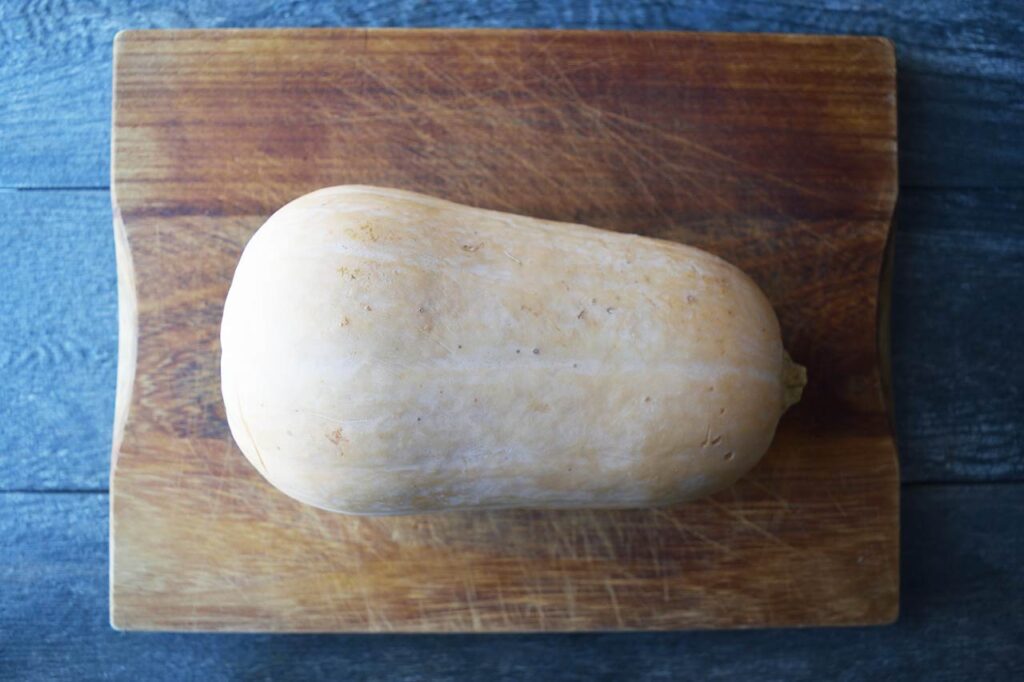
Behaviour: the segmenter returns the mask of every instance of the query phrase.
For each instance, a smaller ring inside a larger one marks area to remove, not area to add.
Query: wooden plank
[[[895,195],[894,73],[890,45],[879,40],[717,34],[399,31],[149,32],[122,34],[117,48],[114,185],[123,304],[123,339],[118,415],[130,412],[112,478],[113,618],[127,628],[415,631],[625,629],[885,622],[896,612],[897,467],[880,390],[875,331],[878,278]],[[402,187],[476,205],[654,235],[702,246],[730,258],[760,282],[779,313],[788,347],[811,373],[804,401],[784,418],[771,453],[750,477],[713,499],[668,510],[474,513],[379,519],[333,515],[300,505],[270,488],[237,452],[225,427],[216,354],[221,304],[243,243],[270,212],[293,197],[319,187],[348,181]]]
[[[1020,480],[1024,475],[1024,420],[1024,344],[1019,341],[1019,330],[1024,327],[1024,309],[1018,299],[1024,288],[1024,192],[991,190],[963,192],[904,192],[898,209],[892,323],[892,355],[897,429],[904,475],[910,480]]]
[[[316,679],[340,673],[347,679],[400,680],[414,679],[561,680],[769,679],[804,680],[848,679],[1011,680],[1024,668],[1024,615],[1020,595],[1024,594],[1024,535],[1024,485],[909,487],[903,497],[903,577],[901,617],[893,627],[875,628],[624,634],[396,636],[312,636],[132,634],[115,633],[107,624],[106,495],[0,495],[0,676],[4,679],[82,680],[87,679]]]
[[[486,13],[462,3],[448,1],[402,5],[400,10],[359,2],[289,4],[285,10],[267,2],[229,1],[206,6],[180,0],[149,2],[49,3],[4,3],[0,10],[0,127],[4,163],[0,168],[0,186],[106,186],[108,173],[111,43],[117,30],[128,28],[327,26],[529,26],[533,27],[874,34],[892,38],[898,49],[900,82],[901,179],[908,185],[940,187],[1024,185],[1024,119],[1020,94],[1024,74],[1021,50],[1024,4],[991,0],[968,3],[939,0],[927,2],[871,5],[844,0],[814,9],[799,1],[627,5],[609,0],[535,3],[503,2],[489,6]]]
[[[109,231],[110,208],[108,192],[0,192],[0,279],[0,416],[0,454],[5,462],[0,473],[0,489],[73,489],[106,487],[117,355],[116,278],[112,238]]]
[[[1024,363],[1015,330],[1024,327],[1024,309],[1011,298],[1024,287],[1024,192],[1017,190],[909,190],[901,192],[897,213],[892,355],[896,422],[902,479],[908,482],[954,480],[1018,480],[1024,477],[1024,460],[1010,455],[1023,450],[1019,415],[1024,413],[1021,394],[1001,387],[1024,385]],[[0,270],[8,278],[0,293],[0,372],[4,379],[0,436],[6,465],[0,469],[0,490],[107,489],[116,356],[116,293],[108,193],[104,192],[0,192]]]

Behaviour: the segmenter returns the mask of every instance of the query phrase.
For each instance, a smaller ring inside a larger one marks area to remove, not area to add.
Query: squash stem
[[[805,367],[793,361],[789,354],[784,349],[783,367],[782,374],[784,410],[788,408],[800,401],[803,390],[807,383],[807,371]]]

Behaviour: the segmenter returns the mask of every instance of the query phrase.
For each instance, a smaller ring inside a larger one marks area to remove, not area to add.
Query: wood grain
[[[106,494],[0,494],[0,574],[4,582],[0,615],[0,679],[62,681],[103,680],[319,680],[338,670],[345,679],[404,682],[412,680],[521,682],[527,680],[590,682],[597,680],[663,681],[668,680],[919,680],[958,682],[968,679],[1013,682],[1024,667],[1024,608],[1024,571],[1019,570],[1024,551],[1024,486],[1012,485],[905,485],[902,497],[902,570],[901,613],[898,623],[884,628],[813,628],[747,631],[488,635],[337,635],[303,636],[215,634],[204,635],[117,633],[105,621],[107,567],[106,526],[108,503]]]
[[[897,249],[892,318],[895,408],[903,480],[948,481],[982,479],[1024,480],[1024,366],[1024,346],[1016,336],[1024,321],[1024,311],[1017,301],[1024,288],[1024,190],[977,190],[958,192],[902,192],[897,209],[895,239]]]
[[[271,0],[222,0],[216,3],[197,3],[190,0],[102,0],[87,3],[9,2],[0,4],[0,143],[5,163],[0,166],[0,186],[35,187],[107,187],[108,171],[111,42],[117,30],[147,28],[305,27],[324,26],[491,27],[788,32],[887,36],[896,43],[899,60],[900,177],[905,187],[1024,187],[1024,116],[1021,89],[1024,84],[1024,53],[1017,48],[1024,40],[1024,3],[1001,0],[932,0],[900,3],[835,0],[814,8],[802,0],[714,2],[578,0],[494,0],[485,6],[457,1],[367,3],[356,0],[278,3]]]
[[[1024,393],[1005,388],[1024,385],[1024,345],[1015,342],[1015,330],[1024,326],[1024,309],[1015,304],[1016,292],[1024,290],[1024,190],[956,190],[902,189],[898,203],[894,236],[895,265],[892,310],[892,389],[902,482],[1024,480],[1024,422]],[[109,196],[102,190],[5,191],[0,191],[0,269],[7,278],[0,292],[0,371],[4,378],[0,430],[5,465],[0,470],[0,490],[107,490],[117,357],[117,292]]]
[[[21,192],[0,190],[0,274],[0,423],[0,489],[106,489],[109,472],[108,457],[117,360],[117,308],[116,275],[110,230],[110,207],[107,192]]]
[[[122,33],[115,47],[113,188],[121,275],[123,360],[137,331],[137,372],[124,362],[117,392],[128,419],[112,471],[112,620],[117,627],[169,629],[439,631],[610,629],[873,623],[890,621],[897,611],[898,478],[894,450],[880,393],[875,322],[880,264],[895,199],[895,79],[892,48],[884,40],[714,34],[442,31],[186,31]],[[225,425],[217,380],[217,337],[222,300],[244,241],[277,206],[316,187],[351,182],[397,186],[486,207],[676,239],[717,252],[744,268],[764,287],[779,313],[787,343],[812,376],[803,403],[783,420],[774,446],[760,466],[737,486],[707,501],[667,510],[616,512],[501,512],[379,519],[346,518],[305,507],[270,489],[234,448]]]

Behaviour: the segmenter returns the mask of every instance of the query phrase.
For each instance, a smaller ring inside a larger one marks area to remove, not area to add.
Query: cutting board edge
[[[306,36],[311,33],[328,37],[332,35],[381,35],[402,33],[476,35],[484,36],[528,34],[575,37],[588,37],[604,35],[632,35],[638,37],[667,37],[683,35],[714,37],[725,36],[758,40],[766,38],[778,40],[809,43],[839,41],[861,42],[876,45],[891,56],[891,62],[895,64],[895,42],[887,36],[867,34],[792,33],[782,32],[675,30],[667,29],[605,29],[525,27],[508,28],[452,27],[339,26],[335,27],[313,27],[251,28],[229,27],[216,28],[132,29],[121,29],[115,33],[112,43],[115,58],[124,44],[155,35],[171,38],[189,38],[222,34],[226,36],[251,35],[255,37],[275,35],[280,36],[292,33]]]
[[[117,157],[114,153],[116,126],[111,141],[111,191],[114,215],[115,247],[118,277],[119,337],[118,372],[110,480],[111,504],[110,531],[110,622],[113,629],[140,631],[154,630],[184,632],[346,632],[355,633],[368,632],[421,633],[439,631],[435,629],[331,629],[327,630],[286,628],[277,629],[233,627],[205,629],[188,626],[148,625],[144,619],[135,619],[127,612],[118,610],[116,602],[117,589],[114,580],[114,571],[117,558],[114,539],[116,522],[113,508],[117,495],[117,467],[123,436],[131,416],[130,407],[136,371],[138,324],[135,272],[125,221],[117,197]],[[894,219],[890,218],[878,295],[878,368],[883,379],[881,403],[892,419],[892,407],[887,384],[889,355],[887,345],[883,347],[882,339],[888,335],[888,319],[883,320],[883,304],[888,311],[890,291],[886,288],[886,273],[891,267],[891,246],[896,228]],[[890,602],[891,608],[878,618],[830,623],[816,623],[686,626],[671,629],[691,630],[714,629],[756,629],[766,627],[795,627],[885,625],[896,621],[899,616],[899,562],[892,574],[895,585],[894,597]],[[672,34],[687,33],[670,31],[608,31],[521,29],[402,29],[384,28],[346,29],[327,28],[313,30],[326,34],[342,32],[426,32],[501,33],[538,32],[591,34],[597,33]],[[263,34],[285,31],[306,32],[311,29],[184,29],[167,31],[153,30],[127,30],[119,32],[115,38],[115,102],[117,95],[116,79],[118,46],[128,40],[154,33],[197,34],[250,32]],[[870,36],[810,36],[795,34],[748,34],[752,36],[817,40],[838,38],[876,42],[894,58],[893,44],[888,39]],[[899,486],[898,443],[890,422],[889,438],[894,459],[896,510],[896,533],[894,547],[898,559],[899,547]],[[514,628],[506,630],[490,628],[483,632],[506,633],[572,632],[580,630]],[[591,632],[647,632],[664,630],[641,628],[617,628],[606,630],[587,630]],[[705,35],[742,35],[746,34],[690,32]],[[444,630],[448,632],[482,632],[477,630]],[[894,191],[893,210],[897,199]]]

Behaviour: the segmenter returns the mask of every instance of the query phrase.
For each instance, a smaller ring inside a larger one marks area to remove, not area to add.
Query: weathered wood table
[[[297,3],[284,8],[231,2],[212,9],[189,4],[8,5],[0,8],[0,201],[6,216],[0,229],[0,451],[5,463],[0,483],[0,679],[371,677],[417,679],[769,678],[800,679],[899,677],[1013,679],[1024,670],[1023,484],[1024,345],[1018,339],[1024,313],[1017,300],[1024,287],[1024,60],[1019,51],[1024,10],[1018,3],[937,3],[903,8],[836,3],[818,11],[800,4],[712,3],[693,8],[657,2],[626,8],[600,1],[585,5],[500,2],[481,6],[344,3],[328,8]],[[899,80],[900,179],[892,311],[893,386],[902,481],[901,612],[896,625],[874,628],[584,635],[318,636],[119,634],[108,627],[108,472],[117,352],[116,285],[108,179],[112,39],[121,28],[323,26],[365,25],[602,28],[869,34],[887,36],[896,43]]]

